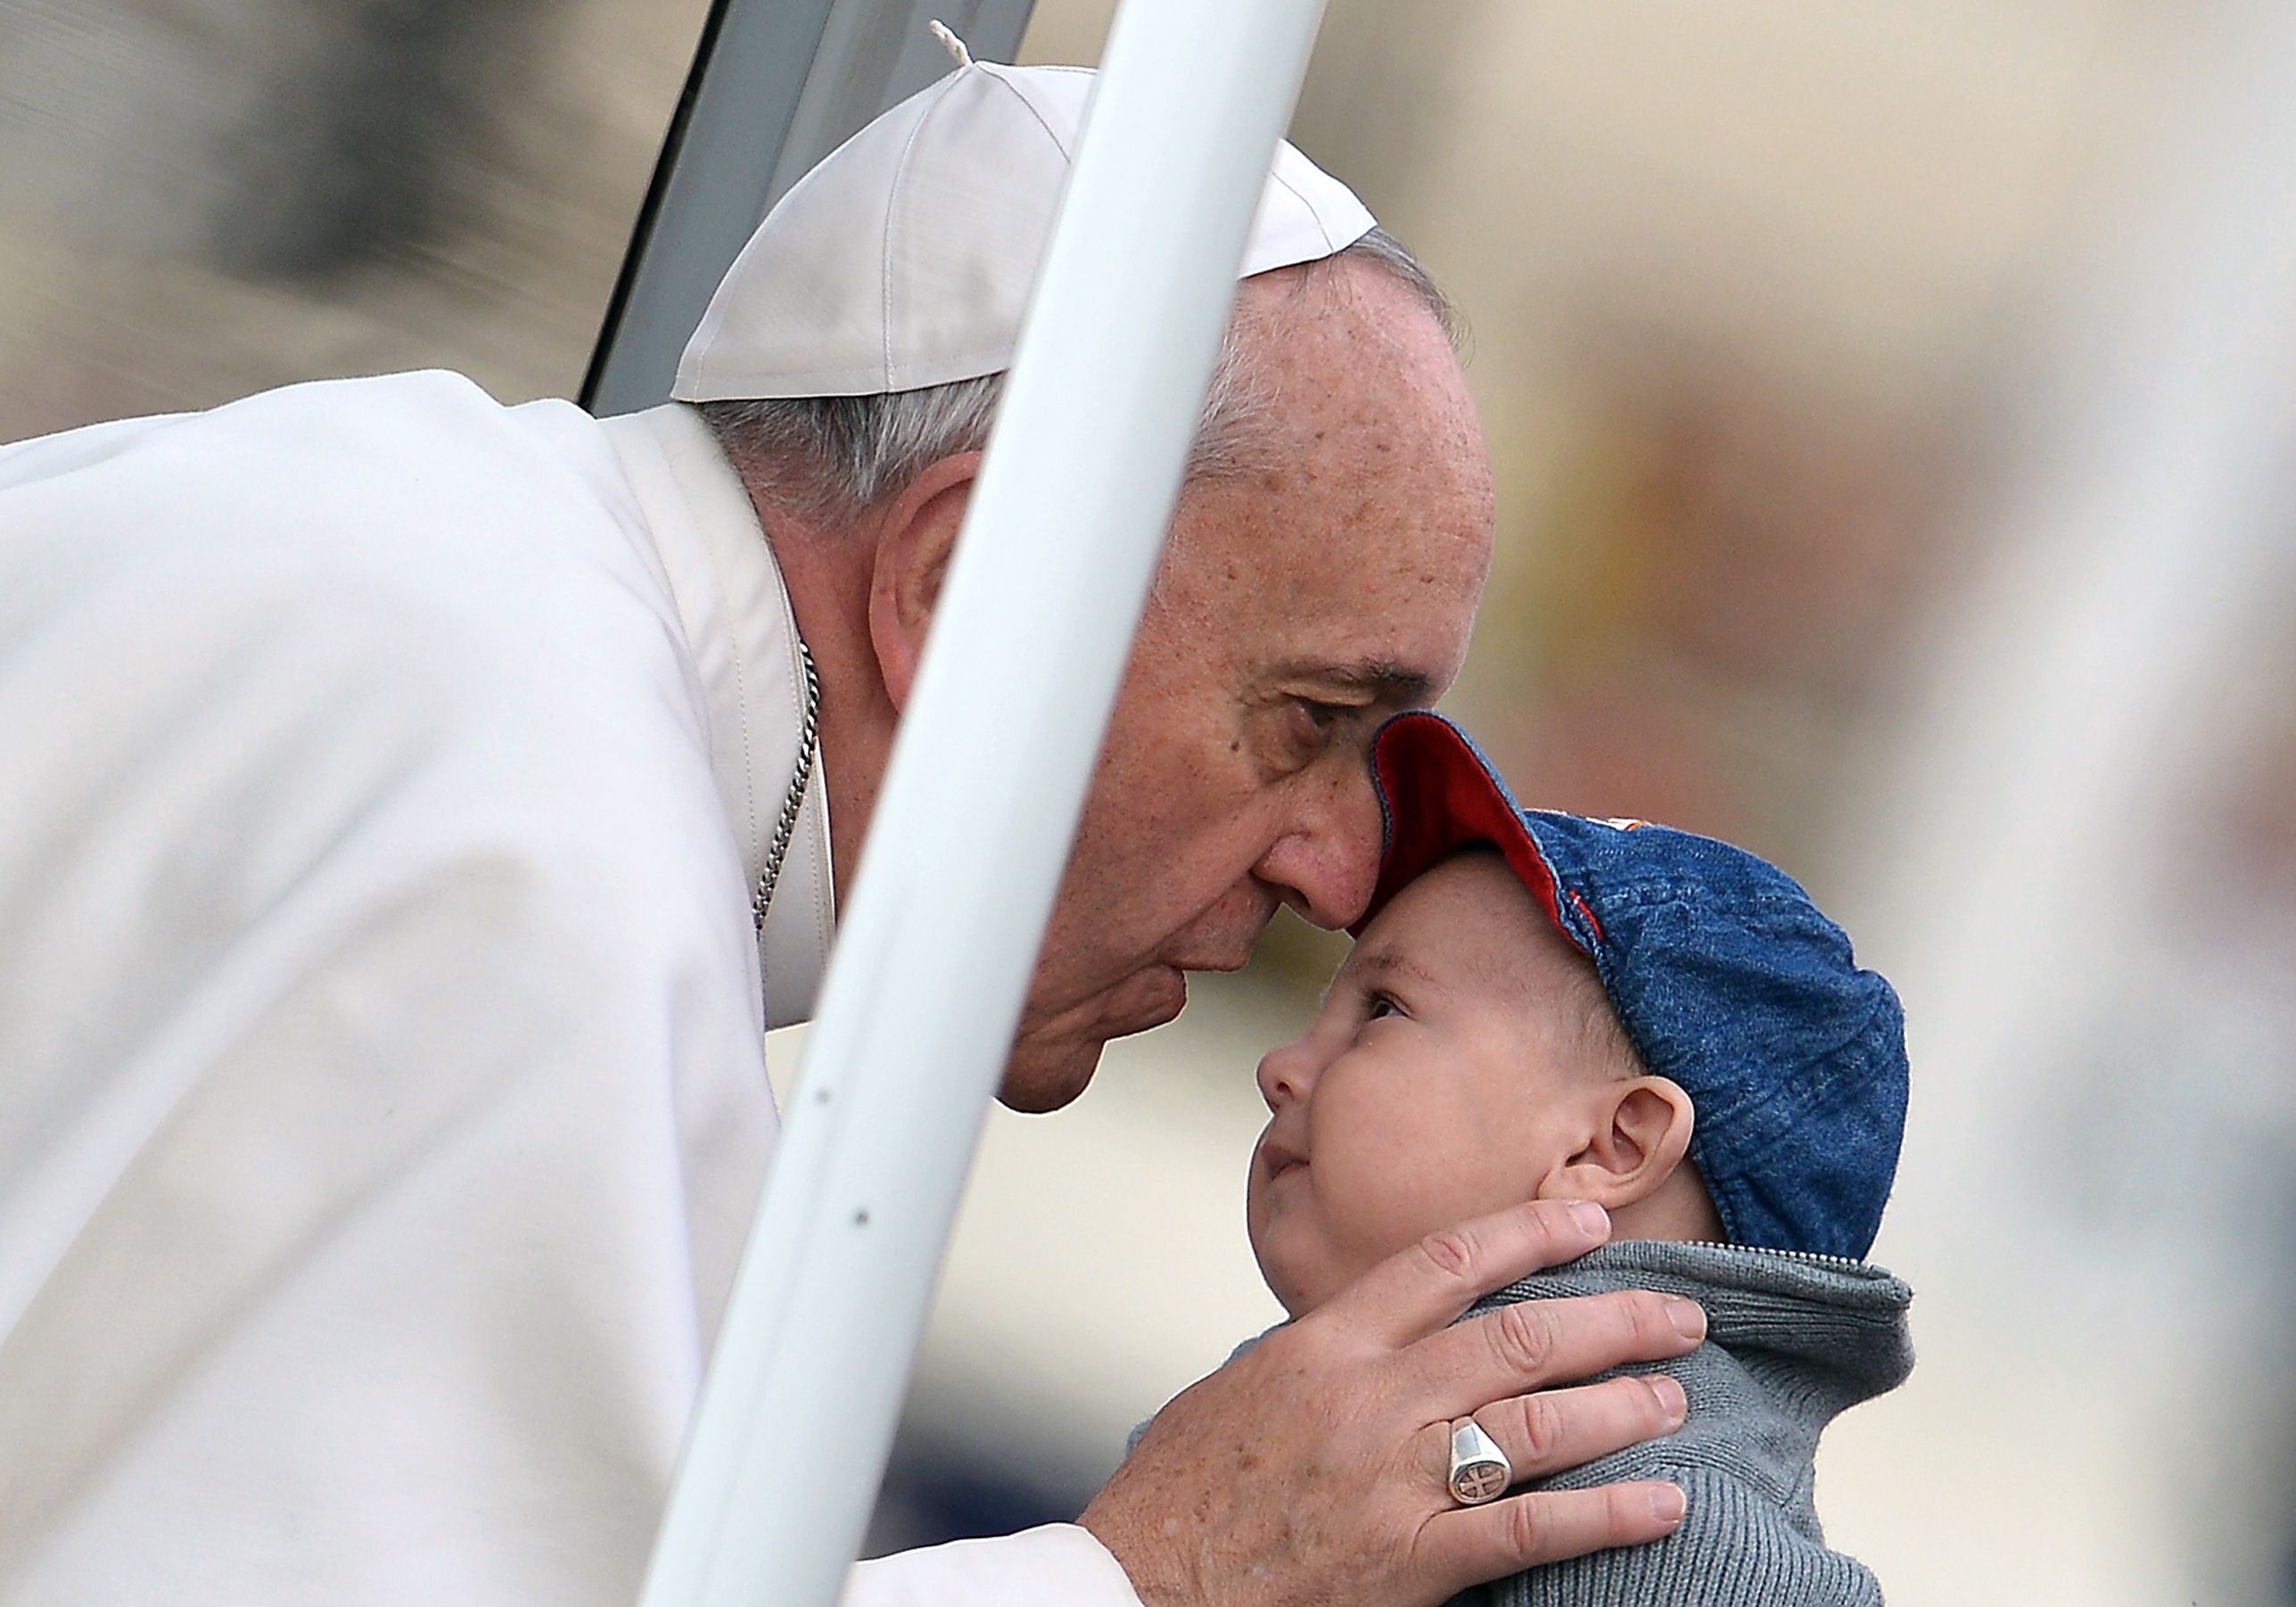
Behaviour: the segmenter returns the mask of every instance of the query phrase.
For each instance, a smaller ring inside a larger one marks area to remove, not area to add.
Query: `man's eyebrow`
[[[1430,701],[1435,689],[1432,679],[1426,673],[1390,661],[1375,660],[1337,663],[1322,662],[1295,663],[1280,672],[1285,678],[1313,681],[1365,694],[1371,699],[1416,705]]]

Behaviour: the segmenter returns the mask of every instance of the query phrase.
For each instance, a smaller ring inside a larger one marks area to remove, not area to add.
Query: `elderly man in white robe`
[[[967,65],[870,127],[790,194],[734,268],[687,353],[673,405],[603,422],[555,401],[505,408],[457,376],[430,373],[294,387],[200,414],[98,426],[0,451],[0,1598],[23,1603],[612,1605],[633,1599],[775,1132],[761,1034],[807,1015],[960,522],[1025,293],[1081,119],[1089,74]],[[1002,1089],[1009,1105],[1049,1111],[1082,1090],[1107,1041],[1172,1018],[1189,969],[1239,968],[1279,902],[1338,927],[1366,902],[1381,827],[1363,756],[1373,725],[1442,691],[1460,667],[1492,540],[1486,458],[1432,286],[1346,190],[1286,146],[1271,172],[1223,362]],[[1474,1296],[1598,1241],[1600,1213],[1541,1206],[1436,1239],[1183,1396],[1076,1523],[901,1555],[855,1570],[852,1603],[1425,1603],[1544,1559],[1668,1533],[1682,1499],[1663,1484],[1454,1505],[1444,1487],[1448,1424],[1472,1413],[1528,1477],[1670,1429],[1666,1402],[1638,1380],[1574,1380],[1696,1344],[1701,1314],[1651,1295],[1538,1304],[1446,1329]]]

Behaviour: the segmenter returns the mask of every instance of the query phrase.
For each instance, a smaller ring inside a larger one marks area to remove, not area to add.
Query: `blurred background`
[[[1915,1285],[1916,1374],[1828,1435],[1818,1491],[1831,1540],[1876,1566],[1897,1603],[2290,1603],[2296,1594],[2296,14],[2263,3],[1685,0],[1333,0],[1293,136],[1420,251],[1461,304],[1500,484],[1500,556],[1466,679],[1451,699],[1530,803],[1654,819],[1744,841],[1800,875],[1906,996],[1916,1081],[1900,1184],[1875,1254]],[[515,400],[576,387],[703,20],[694,0],[0,0],[0,439],[226,399],[296,379],[440,364]],[[1241,977],[1202,979],[1181,1021],[1115,1051],[1090,1095],[1056,1119],[992,1116],[872,1543],[882,1547],[1073,1515],[1119,1457],[1126,1430],[1279,1314],[1252,1267],[1240,1209],[1258,1054],[1300,1029],[1337,956],[1335,940],[1286,919]],[[1096,61],[1112,5],[1040,0],[1025,58]]]

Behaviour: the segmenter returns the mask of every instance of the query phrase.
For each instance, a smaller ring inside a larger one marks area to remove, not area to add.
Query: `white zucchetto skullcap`
[[[943,383],[1006,370],[1082,125],[1095,74],[1079,68],[1020,68],[971,62],[877,118],[801,179],[771,210],[726,275],[682,357],[671,395],[685,401],[872,394]],[[1360,239],[1376,221],[1356,197],[1286,142],[1278,146],[1239,277],[1324,258]]]

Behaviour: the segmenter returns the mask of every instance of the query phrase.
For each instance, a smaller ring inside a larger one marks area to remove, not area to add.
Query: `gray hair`
[[[832,523],[850,519],[906,487],[918,474],[936,460],[985,447],[1006,376],[1000,373],[918,389],[863,396],[720,400],[698,404],[700,416],[745,478],[802,518]],[[1189,480],[1245,474],[1264,463],[1260,427],[1266,401],[1253,375],[1247,344],[1232,324],[1224,340],[1201,413],[1187,472]],[[1333,256],[1305,265],[1312,273],[1324,264],[1351,260],[1375,267],[1404,286],[1434,316],[1454,347],[1461,340],[1456,312],[1432,277],[1400,242],[1377,227]]]

